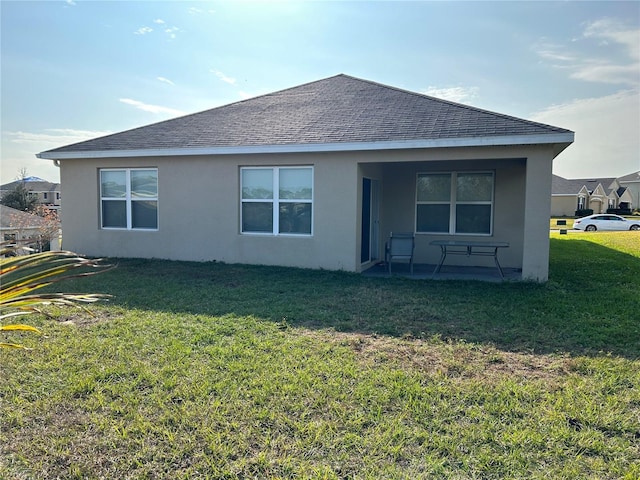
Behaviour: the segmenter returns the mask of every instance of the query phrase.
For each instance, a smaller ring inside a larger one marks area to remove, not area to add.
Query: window
[[[450,173],[418,174],[416,194],[416,231],[420,233],[467,234],[490,235],[492,226],[494,179],[493,172],[477,172],[461,173],[454,172]]]
[[[579,198],[578,196],[578,201],[577,210],[581,210],[585,209],[585,197],[581,196]]]
[[[43,194],[43,199],[46,200],[48,199],[48,194],[49,193],[45,192]]]
[[[247,167],[241,169],[241,233],[248,233],[280,235],[312,235],[313,174],[313,167]]]
[[[158,178],[157,169],[101,169],[100,174],[101,223],[102,228],[109,229],[135,229],[154,230],[158,228]]]

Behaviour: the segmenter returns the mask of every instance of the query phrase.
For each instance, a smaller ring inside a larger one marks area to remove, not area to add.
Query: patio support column
[[[533,150],[527,159],[526,168],[525,201],[524,212],[523,256],[522,267],[522,279],[543,282],[548,281],[549,263],[549,223],[551,204],[551,187],[553,154],[551,149],[543,148]]]

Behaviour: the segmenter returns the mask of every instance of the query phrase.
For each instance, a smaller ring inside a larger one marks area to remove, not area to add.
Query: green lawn
[[[571,229],[573,228],[574,218],[562,217],[552,217],[550,220],[550,230]],[[566,225],[559,225],[557,221],[564,221]]]
[[[46,332],[46,337],[14,334],[4,336],[35,348],[30,351],[0,350],[0,478],[321,478],[540,478],[640,478],[640,235],[636,232],[551,235],[551,272],[548,284],[475,282],[369,278],[347,273],[247,266],[119,259],[117,270],[65,284],[65,290],[114,294],[112,301],[91,308],[93,316],[81,310],[56,310],[54,320],[38,315],[28,321]]]

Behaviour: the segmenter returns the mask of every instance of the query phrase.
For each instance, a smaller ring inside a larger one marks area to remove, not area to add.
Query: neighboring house
[[[40,153],[37,157],[51,159],[60,165],[65,194],[63,224],[66,248],[88,255],[155,258],[289,266],[360,272],[384,259],[384,244],[391,231],[416,232],[415,262],[436,264],[441,250],[429,244],[435,238],[509,242],[510,247],[500,254],[502,266],[521,269],[523,279],[545,281],[548,276],[548,223],[553,159],[574,141],[574,133],[568,130],[491,112],[344,75],[336,76],[217,108]],[[490,257],[451,258],[465,265],[491,265]]]
[[[4,205],[0,205],[0,240],[4,242],[18,243],[36,250],[60,250],[60,222],[8,207]]]
[[[639,171],[620,177],[617,180],[620,186],[626,188],[628,193],[631,198],[633,208],[640,208],[640,171]]]
[[[37,198],[39,203],[53,209],[59,209],[61,202],[61,193],[60,184],[49,182],[38,177],[31,176],[6,184],[0,186],[0,198],[5,194],[15,189],[15,188],[19,183],[23,183],[25,187],[29,192],[29,195]]]
[[[635,203],[632,195],[628,188],[621,183],[620,179],[612,178],[567,179],[553,174],[552,187],[551,216],[575,216],[577,210],[591,209],[595,213],[606,213],[608,209],[629,208],[634,208]]]

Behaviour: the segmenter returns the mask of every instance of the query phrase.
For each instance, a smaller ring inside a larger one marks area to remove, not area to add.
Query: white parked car
[[[595,231],[599,230],[606,231],[613,231],[640,230],[640,220],[628,220],[620,216],[612,214],[596,214],[574,220],[573,228],[575,229],[587,231]]]

